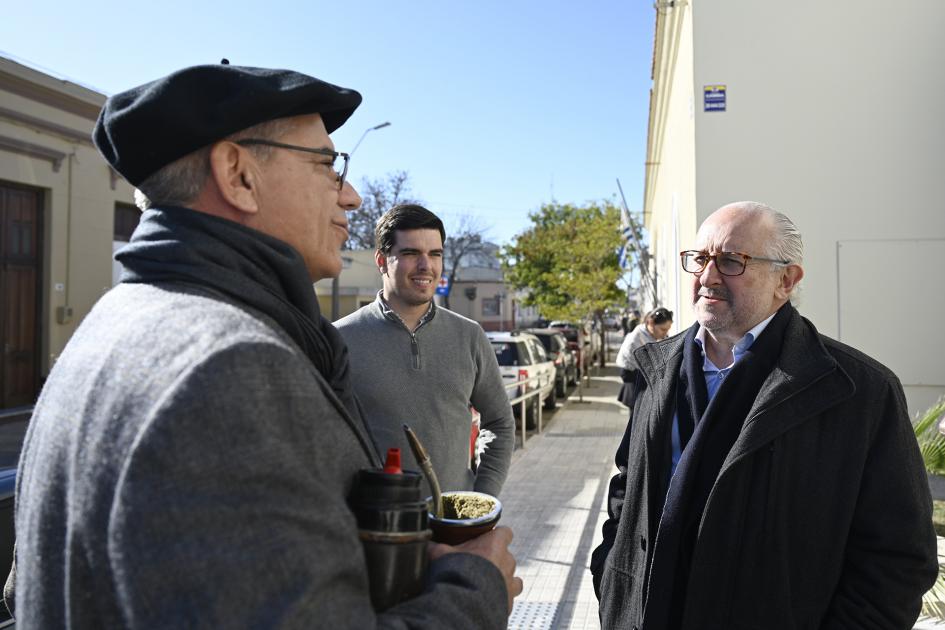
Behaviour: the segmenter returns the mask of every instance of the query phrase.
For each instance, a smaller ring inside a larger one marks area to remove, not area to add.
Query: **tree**
[[[447,237],[444,246],[444,272],[448,278],[450,290],[452,289],[456,275],[461,263],[471,255],[483,252],[484,241],[483,236],[486,229],[478,218],[469,214],[461,214],[457,220],[455,228],[447,231]],[[448,310],[450,307],[449,294],[444,296],[443,304]]]
[[[410,196],[409,174],[405,171],[395,171],[382,178],[375,179],[363,178],[361,189],[362,204],[359,209],[348,213],[349,227],[349,237],[345,249],[375,249],[374,232],[376,221],[388,210],[395,205],[402,203],[421,203]]]
[[[589,316],[597,320],[603,348],[603,313],[610,306],[626,303],[626,293],[616,285],[623,273],[618,261],[618,251],[623,241],[618,228],[620,220],[620,210],[609,201],[582,206],[553,203],[544,205],[536,212],[529,215],[534,225],[516,237],[513,244],[505,247],[501,255],[506,281],[517,289],[525,291],[524,304],[538,307],[545,318],[556,319],[582,320]]]

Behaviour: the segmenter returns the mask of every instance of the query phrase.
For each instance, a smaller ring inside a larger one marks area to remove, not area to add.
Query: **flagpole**
[[[624,214],[629,224],[630,231],[638,252],[637,261],[641,271],[641,282],[645,279],[650,286],[653,299],[653,307],[659,306],[657,288],[654,279],[650,276],[649,265],[649,257],[647,251],[643,247],[633,219],[630,215],[628,207],[622,187],[618,177],[616,180],[622,201]]]

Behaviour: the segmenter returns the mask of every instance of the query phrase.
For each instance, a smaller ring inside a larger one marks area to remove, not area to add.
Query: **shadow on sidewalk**
[[[554,630],[570,628],[576,612],[581,589],[582,582],[590,577],[589,568],[590,557],[594,547],[593,543],[597,530],[599,512],[592,508],[587,511],[587,517],[578,542],[577,551],[572,560],[562,591],[562,597],[551,624],[550,628]],[[599,506],[603,502],[609,485],[609,481],[614,471],[609,467],[603,471],[598,480],[598,485],[591,506]]]
[[[568,402],[554,413],[541,435],[530,436],[525,449],[518,449],[502,497],[505,508],[503,519],[516,533],[511,547],[519,563],[519,574],[525,583],[525,592],[517,599],[508,628],[597,628],[597,602],[593,592],[588,566],[591,552],[599,538],[602,510],[610,478],[616,471],[612,458],[624,432],[628,410],[615,400],[620,383],[617,368],[608,366],[591,379],[592,386],[584,390],[584,404],[578,403],[575,391]]]

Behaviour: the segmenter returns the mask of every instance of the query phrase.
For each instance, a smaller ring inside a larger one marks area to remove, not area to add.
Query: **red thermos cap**
[[[384,473],[397,474],[402,474],[401,461],[401,452],[399,448],[389,448],[387,452],[385,464],[383,470]]]

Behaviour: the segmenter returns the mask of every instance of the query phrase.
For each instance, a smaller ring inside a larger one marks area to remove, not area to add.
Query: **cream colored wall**
[[[0,181],[39,188],[43,196],[43,270],[41,340],[41,374],[45,375],[79,323],[95,302],[112,284],[111,260],[115,202],[133,203],[133,189],[121,179],[114,181],[108,168],[90,141],[95,116],[78,114],[68,110],[96,111],[104,101],[104,96],[0,58],[0,136],[30,143],[65,155],[57,173],[48,160],[0,148]],[[72,307],[72,318],[66,323],[59,323],[56,310],[61,307]],[[41,100],[24,96],[34,90]]]
[[[374,261],[374,250],[351,250],[342,252],[342,256],[351,261],[345,263],[338,280],[339,288],[339,318],[351,313],[358,309],[361,303],[373,301],[377,293],[382,287],[382,277]],[[331,299],[332,283],[331,279],[324,279],[314,284],[319,304],[323,315],[330,318],[331,310]]]
[[[501,283],[484,281],[456,281],[451,289],[450,302],[450,310],[480,323],[484,330],[489,331],[510,330],[515,327],[513,311],[514,293]],[[502,302],[500,315],[483,315],[482,304],[484,299],[495,298],[500,293],[504,295]],[[465,294],[466,287],[476,287],[476,298],[470,301]],[[438,298],[437,303],[442,303]]]
[[[686,327],[694,320],[678,262],[678,251],[690,246],[696,227],[693,97],[692,84],[692,19],[687,5],[671,9],[661,9],[657,24],[657,46],[653,80],[647,160],[648,164],[644,209],[654,261],[660,305],[672,309],[676,315],[673,333]],[[650,298],[644,306],[645,311],[655,306]]]
[[[804,0],[788,3],[764,3],[751,0],[694,0],[672,11],[692,11],[693,49],[677,58],[677,74],[693,63],[695,203],[680,195],[677,206],[697,208],[696,224],[725,202],[747,198],[767,203],[793,217],[804,237],[806,276],[798,308],[824,332],[884,361],[903,380],[911,412],[919,411],[945,392],[945,362],[940,360],[945,332],[937,321],[942,283],[936,269],[921,265],[921,260],[940,260],[945,252],[945,180],[941,175],[945,128],[945,74],[940,69],[945,53],[945,4],[939,0],[917,0],[905,12],[879,0],[865,0],[855,5]],[[689,185],[683,173],[666,174],[652,185],[654,215],[652,232],[658,260],[669,244],[671,192]],[[703,112],[702,87],[714,84],[727,85],[727,112]],[[693,229],[682,219],[680,234]]]

